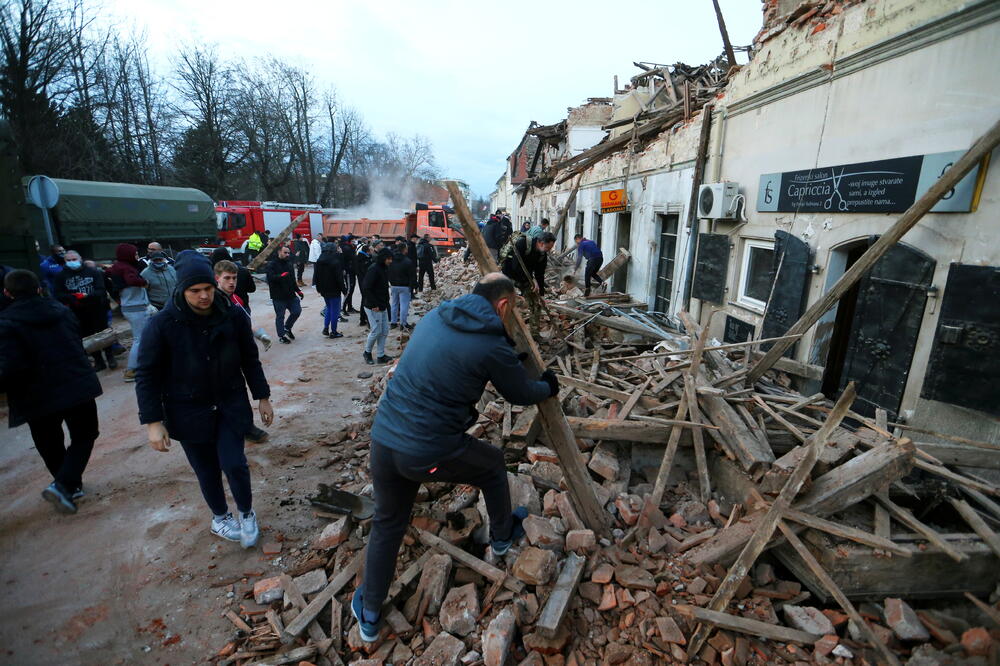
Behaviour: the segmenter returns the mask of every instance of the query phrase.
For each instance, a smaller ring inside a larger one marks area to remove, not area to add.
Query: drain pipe
[[[688,229],[688,252],[684,287],[683,310],[689,311],[690,307],[692,288],[692,280],[694,272],[698,235],[700,228],[697,208],[699,188],[703,181],[710,135],[713,108],[713,104],[705,104],[702,109],[702,122],[689,200],[687,225]]]

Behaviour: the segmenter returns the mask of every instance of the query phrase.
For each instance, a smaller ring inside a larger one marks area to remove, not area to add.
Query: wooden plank
[[[553,589],[548,598],[534,627],[545,636],[554,637],[575,595],[576,589],[583,575],[587,559],[571,552],[567,557]]]
[[[623,421],[569,416],[567,421],[574,436],[589,439],[615,441],[657,443],[663,443],[678,426],[682,428],[715,429],[715,426],[674,419],[659,419],[656,423],[644,421],[629,420]]]
[[[850,290],[870,268],[914,226],[922,219],[924,215],[985,157],[1000,143],[1000,119],[976,141],[969,150],[937,179],[932,186],[897,219],[895,223],[870,246],[821,298],[817,301],[786,331],[786,336],[804,333],[815,325],[820,318]],[[755,384],[792,345],[791,340],[775,343],[751,369],[749,376],[750,385]]]
[[[298,608],[300,611],[307,607],[307,603],[302,593],[289,575],[285,574],[280,577],[282,581],[282,588],[294,607]],[[307,633],[314,642],[326,641],[327,637],[317,621],[314,620],[307,625]],[[276,631],[276,635],[280,637],[284,631]]]
[[[653,509],[659,509],[679,442],[682,429],[676,426],[671,429],[668,442],[652,491],[645,501],[643,513],[647,513]],[[682,420],[687,415],[687,397],[682,395],[676,416]]]
[[[85,353],[89,355],[102,350],[114,344],[117,340],[117,333],[111,328],[108,328],[83,338],[82,341]]]
[[[559,215],[555,225],[552,228],[552,232],[559,240],[561,230],[567,219],[569,209],[575,200],[582,181],[582,173],[577,179],[568,197],[564,206],[560,208]]]
[[[791,628],[711,610],[688,604],[676,604],[670,608],[681,614],[704,623],[711,624],[720,628],[747,634],[776,641],[797,643],[807,645],[811,645],[821,638],[821,634],[812,634]]]
[[[249,635],[249,634],[253,633],[253,629],[238,615],[234,611],[230,610],[225,613],[225,617],[231,621],[238,629]]]
[[[967,592],[963,595],[975,605],[999,627],[1000,627],[1000,610],[993,606],[985,603],[970,593]]]
[[[447,554],[464,565],[494,582],[499,581],[509,590],[516,593],[521,593],[524,589],[524,584],[518,580],[509,576],[502,570],[497,568],[427,531],[415,528],[421,542],[428,546]]]
[[[366,547],[356,553],[350,563],[340,570],[324,589],[318,593],[308,605],[286,626],[281,638],[282,643],[288,644],[295,640],[307,627],[342,588],[348,583],[363,569]]]
[[[914,462],[914,466],[920,469],[944,478],[961,486],[968,487],[979,491],[996,495],[1000,493],[1000,488],[970,478],[952,471],[940,465],[917,458]]]
[[[287,241],[296,227],[302,222],[308,218],[308,212],[301,214],[293,219],[285,229],[280,232],[277,236],[271,239],[268,244],[247,266],[248,270],[255,272],[269,257],[280,245]]]
[[[793,500],[810,474],[817,460],[820,447],[824,446],[828,438],[847,413],[855,397],[855,387],[852,381],[845,389],[823,426],[813,437],[803,458],[792,473],[761,521],[760,525],[746,544],[735,562],[729,569],[726,577],[717,589],[708,606],[709,610],[722,611],[726,608],[757,558],[767,546],[786,509],[790,507]],[[711,629],[707,625],[700,624],[691,639],[687,655],[692,658],[699,653]]]
[[[587,527],[602,536],[610,536],[610,517],[598,501],[592,480],[587,470],[582,456],[557,398],[551,396],[538,404],[539,415],[549,446],[556,451],[570,496],[581,519]],[[488,249],[457,182],[444,181],[462,225],[469,249],[483,274],[499,272],[499,267]],[[506,331],[513,339],[518,350],[527,353],[525,363],[533,376],[538,376],[544,367],[542,358],[527,326],[516,308],[510,308],[504,322]]]
[[[316,645],[309,645],[302,647],[293,649],[287,652],[269,657],[260,661],[253,662],[253,666],[281,666],[285,664],[292,664],[311,659],[316,655],[320,648]]]
[[[561,385],[568,386],[600,396],[624,403],[628,401],[631,396],[629,392],[619,390],[606,387],[595,383],[585,381],[565,374],[557,376]]]
[[[330,635],[332,642],[332,646],[334,653],[339,653],[342,645],[343,629],[343,605],[335,598],[331,600],[331,616]]]
[[[648,377],[632,394],[624,404],[617,416],[618,420],[624,421],[629,415],[638,402],[644,392],[649,385],[651,380]]]
[[[747,347],[747,345],[755,346],[765,343],[771,343],[787,339],[797,340],[802,337],[802,334],[790,336],[783,336],[738,343],[729,343],[721,345],[703,347],[705,352],[728,350]],[[630,360],[637,360],[662,357],[685,356],[689,355],[695,351],[691,348],[689,349],[657,352],[619,357],[607,360],[619,361]],[[821,393],[819,397],[825,397]]]
[[[784,513],[785,518],[792,520],[805,526],[876,548],[896,553],[906,557],[912,557],[912,550],[894,543],[889,539],[848,526],[837,523],[792,509],[788,509]]]
[[[880,504],[875,503],[875,508],[873,521],[875,534],[880,537],[887,539],[891,539],[891,518],[889,512]]]
[[[708,471],[703,432],[701,428],[693,428],[692,433],[697,473],[699,481],[699,497],[703,504],[707,504],[711,497],[711,481]],[[695,391],[695,376],[689,372],[684,375],[684,389],[687,400],[690,420],[699,424],[702,420]],[[697,360],[701,354],[697,354],[692,357]],[[692,361],[692,370],[695,370],[695,361]],[[701,335],[700,340],[707,336]]]
[[[887,663],[893,666],[898,666],[899,663],[892,651],[876,636],[870,626],[864,619],[795,533],[783,521],[779,520],[778,527],[812,573],[820,580],[824,587],[853,621],[858,629],[862,631],[869,643],[878,650]]]
[[[949,498],[950,503],[959,513],[966,522],[980,537],[999,558],[1000,556],[1000,538],[986,523],[973,507],[972,507],[965,501],[961,499]]]
[[[595,347],[593,353],[592,364],[589,372],[588,381],[593,384],[596,379],[600,368],[601,354],[601,347]]]
[[[1000,449],[985,449],[963,444],[948,442],[916,442],[917,449],[932,456],[944,464],[991,469],[1000,469]]]
[[[988,510],[996,519],[1000,520],[1000,504],[997,503],[983,494],[974,489],[963,487],[960,489],[984,508]]]
[[[754,395],[753,400],[773,419],[788,430],[793,436],[801,442],[805,443],[808,439],[806,435],[780,415],[758,395]]]
[[[619,248],[618,254],[609,262],[602,267],[597,273],[597,277],[603,281],[607,281],[610,277],[629,262],[631,255],[626,248]]]
[[[908,510],[892,502],[885,493],[876,493],[875,497],[896,519],[922,535],[929,541],[947,554],[958,563],[968,559],[967,555],[953,548],[934,530],[919,520]]]

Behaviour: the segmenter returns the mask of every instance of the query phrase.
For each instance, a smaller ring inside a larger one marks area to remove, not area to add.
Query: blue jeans
[[[198,480],[204,498],[214,516],[229,513],[222,481],[222,473],[226,476],[238,510],[244,514],[252,510],[252,495],[250,479],[250,472],[244,450],[244,436],[227,423],[219,414],[216,418],[216,429],[215,436],[212,440],[200,442],[190,441],[180,441],[181,445]]]
[[[275,299],[271,298],[276,317],[276,332],[279,337],[284,336],[286,331],[291,329],[301,313],[301,305],[297,296],[287,300]],[[287,310],[289,314],[286,320],[285,314]]]
[[[391,308],[390,323],[398,323],[406,326],[411,296],[410,286],[390,286],[390,296]]]
[[[325,298],[326,308],[324,322],[324,330],[328,330],[332,333],[337,333],[337,324],[339,319],[341,308],[341,296],[330,298]]]
[[[385,344],[389,329],[389,320],[388,313],[383,309],[376,312],[366,306],[365,310],[371,327],[371,329],[366,341],[365,348],[366,353],[372,353],[373,349],[377,347],[378,352],[376,357],[381,357],[385,355]]]
[[[135,370],[137,366],[139,347],[142,334],[149,317],[145,309],[137,311],[123,311],[122,313],[130,325],[133,339],[127,363],[127,369],[131,370]]]

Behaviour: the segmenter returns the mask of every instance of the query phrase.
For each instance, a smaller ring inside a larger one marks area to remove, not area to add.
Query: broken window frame
[[[761,300],[747,294],[746,289],[750,282],[751,256],[754,250],[765,250],[770,253],[766,262],[766,269],[770,275],[775,248],[775,244],[773,240],[750,238],[743,238],[741,260],[736,302],[741,306],[756,312],[763,314],[767,304],[767,300]],[[770,285],[770,278],[767,283]]]

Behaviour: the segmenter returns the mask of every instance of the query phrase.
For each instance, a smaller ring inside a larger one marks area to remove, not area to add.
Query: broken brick
[[[614,481],[617,477],[620,470],[617,455],[607,446],[601,443],[592,453],[587,467],[603,478],[610,481]]]
[[[565,546],[568,551],[588,551],[593,550],[596,546],[596,537],[593,531],[588,529],[582,530],[572,530],[567,532]]]
[[[283,598],[284,593],[282,585],[282,578],[279,576],[258,580],[254,585],[253,591],[254,599],[257,604],[266,605]]]
[[[652,575],[646,570],[636,566],[628,565],[621,565],[615,568],[615,579],[617,583],[627,588],[633,588],[649,590],[656,590],[656,583]]]
[[[674,643],[682,645],[686,644],[686,639],[675,621],[670,616],[656,617],[655,622],[660,635],[663,640],[669,643]]]
[[[319,550],[323,550],[335,548],[345,541],[346,541],[350,533],[350,526],[349,517],[344,517],[329,524],[323,529],[318,538],[313,541],[312,548]]]
[[[524,582],[533,585],[544,585],[550,580],[555,570],[557,559],[555,554],[551,551],[529,546],[523,550],[516,560],[512,570],[515,577]]]
[[[790,605],[785,605],[782,609],[787,623],[791,626],[802,631],[819,636],[836,633],[833,625],[828,618],[816,608]]]
[[[464,643],[457,638],[446,632],[439,632],[422,655],[414,660],[414,666],[457,666],[460,658],[466,651]]]
[[[992,639],[988,631],[982,627],[975,627],[964,632],[961,637],[961,644],[967,655],[972,656],[988,656]]]
[[[557,464],[560,462],[558,456],[553,450],[546,447],[535,446],[527,447],[527,457],[529,461],[533,463],[538,462],[547,462]]]
[[[618,604],[614,586],[609,584],[604,586],[603,591],[602,598],[598,608],[599,611],[606,611],[615,608]]]
[[[558,550],[562,548],[562,540],[550,521],[543,517],[535,515],[529,515],[523,520],[522,524],[529,543],[534,546],[550,550]]]
[[[479,602],[475,584],[469,583],[462,586],[453,588],[449,591],[442,604],[439,613],[439,619],[443,629],[451,633],[466,637],[476,629],[479,612]]]
[[[503,609],[489,624],[482,638],[482,650],[485,666],[503,666],[506,660],[514,639],[515,629],[515,617],[509,607]]]
[[[609,563],[603,563],[593,570],[591,577],[592,582],[600,584],[606,584],[610,582],[614,575],[614,569]]]
[[[885,616],[886,622],[900,640],[906,641],[925,642],[929,640],[930,636],[927,630],[923,625],[912,608],[899,598],[885,598]]]

